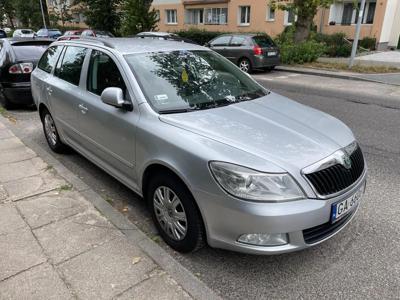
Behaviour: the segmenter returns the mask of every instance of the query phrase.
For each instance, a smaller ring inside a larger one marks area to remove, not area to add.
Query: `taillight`
[[[262,48],[258,46],[255,46],[253,49],[255,55],[262,55],[263,53]]]
[[[33,70],[33,64],[31,63],[18,63],[20,64],[15,64],[11,66],[10,65],[9,72],[11,74],[28,74],[32,72]]]

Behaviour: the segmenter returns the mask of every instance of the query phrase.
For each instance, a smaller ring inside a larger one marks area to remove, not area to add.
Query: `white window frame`
[[[291,22],[289,22],[289,11],[285,10],[284,13],[284,26],[289,26],[294,24]],[[294,16],[294,20],[296,23],[297,19],[297,15]]]
[[[238,15],[238,25],[241,26],[248,26],[250,25],[251,17],[251,6],[249,5],[241,5],[243,6],[239,6]],[[242,23],[242,14],[243,8],[245,11],[245,21],[246,22]]]
[[[330,6],[329,18],[329,22],[334,22],[338,25],[343,25],[342,22],[343,15],[344,11],[344,5],[350,3],[352,3],[352,1],[348,0],[347,1],[335,3]],[[365,7],[365,10],[362,22],[363,25],[370,25],[374,24],[375,20],[375,15],[372,24],[367,24],[366,22],[370,5],[370,3],[376,3],[375,9],[375,13],[376,13],[377,3],[378,1],[371,0],[367,0]],[[353,9],[351,21],[351,23],[345,25],[355,25],[357,20],[357,10]]]
[[[271,6],[268,5],[267,7],[266,14],[266,21],[272,22],[275,21],[276,15],[276,9],[273,10],[271,7]],[[274,16],[275,17],[271,18],[271,12],[274,11]]]
[[[201,25],[205,23],[205,9],[203,8],[197,8],[193,9],[185,9],[185,24],[193,25],[197,25],[201,24]],[[200,11],[202,11],[202,19],[201,21],[200,15]],[[194,11],[197,11],[197,14],[193,15]]]
[[[218,7],[216,8],[205,8],[204,11],[203,16],[203,20],[204,24],[209,25],[227,25],[228,19],[228,8],[226,7]],[[225,19],[223,20],[224,22],[221,21],[222,17],[223,15]],[[211,14],[211,20],[209,20],[210,12]],[[227,13],[223,14],[223,9]]]
[[[170,25],[176,25],[178,24],[177,15],[177,10],[175,9],[166,9],[165,12],[165,24]],[[169,15],[172,13],[173,13],[173,15]],[[171,16],[171,20],[170,18]]]

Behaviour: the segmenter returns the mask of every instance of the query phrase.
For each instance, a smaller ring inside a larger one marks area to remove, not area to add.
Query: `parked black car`
[[[0,38],[6,38],[7,36],[6,32],[5,31],[0,29]]]
[[[11,108],[17,104],[32,104],[33,102],[31,91],[30,77],[32,72],[41,56],[53,41],[48,39],[28,38],[12,38],[10,39],[0,39],[0,98],[7,109]]]
[[[56,39],[62,35],[61,31],[57,29],[41,29],[36,33],[38,38],[45,38]]]
[[[244,71],[249,73],[254,69],[268,69],[270,70],[280,63],[279,48],[268,35],[252,34],[225,34],[227,35],[222,35],[215,38],[205,45],[227,58],[236,64]]]

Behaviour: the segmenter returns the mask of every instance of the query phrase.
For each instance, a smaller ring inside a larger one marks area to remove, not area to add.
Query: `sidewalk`
[[[363,81],[379,83],[391,85],[396,86],[400,86],[400,69],[398,73],[369,74],[365,74],[350,72],[338,71],[334,71],[302,67],[297,67],[282,65],[284,66],[277,66],[276,70],[295,73],[301,74],[312,75],[334,78],[342,79]]]
[[[149,253],[154,252],[164,260],[169,259],[161,248],[146,237],[133,224],[123,221],[116,211],[109,211],[114,217],[113,224],[95,208],[89,198],[94,192],[90,190],[80,190],[61,177],[53,167],[47,164],[30,149],[23,144],[4,124],[9,121],[0,116],[0,299],[170,299],[217,298],[213,293],[194,280],[184,285],[202,289],[197,297],[195,292],[185,290]],[[174,268],[179,270],[179,266],[169,262]],[[118,229],[114,224],[118,222],[121,224]]]

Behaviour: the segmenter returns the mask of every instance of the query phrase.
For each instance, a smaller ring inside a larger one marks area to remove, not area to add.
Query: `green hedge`
[[[376,38],[364,37],[366,38],[361,39],[359,43],[359,46],[365,49],[371,50],[375,50],[376,48]]]
[[[182,30],[174,32],[175,33],[180,36],[191,40],[201,45],[205,44],[219,35],[228,33],[229,32],[209,31],[193,28],[191,28],[187,30]]]
[[[325,46],[315,41],[307,41],[300,43],[296,44],[292,43],[286,43],[281,45],[280,48],[281,59],[282,63],[287,64],[299,64],[316,61],[325,51]]]

